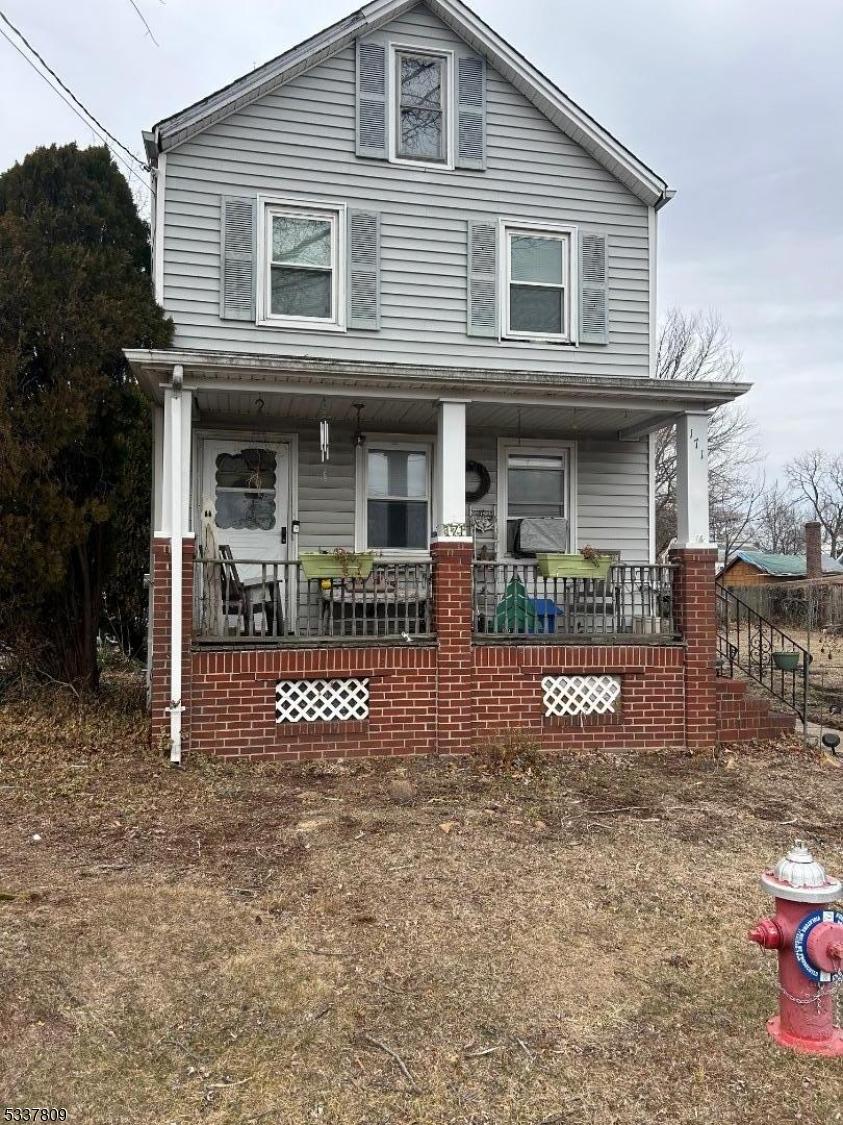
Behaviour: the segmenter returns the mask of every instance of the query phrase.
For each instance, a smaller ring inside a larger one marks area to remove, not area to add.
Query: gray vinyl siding
[[[332,426],[331,438],[330,461],[321,463],[318,435],[318,428],[315,424],[299,430],[298,497],[299,520],[301,525],[298,544],[299,551],[353,547],[355,514],[355,454],[350,432]]]
[[[577,442],[577,532],[579,547],[589,543],[595,547],[621,551],[622,561],[630,563],[649,562],[648,441],[634,443],[580,438]],[[313,424],[287,429],[298,434],[298,515],[301,525],[298,543],[299,551],[353,546],[355,517],[355,461],[350,429],[332,426],[330,460],[324,464],[320,461],[317,426]],[[467,458],[484,463],[492,478],[488,495],[472,507],[495,510],[497,482],[497,434],[468,431]],[[560,435],[524,435],[525,440],[564,440]],[[494,533],[477,540],[494,547]]]
[[[648,375],[649,342],[648,209],[593,158],[563,134],[492,69],[487,78],[487,171],[434,171],[355,157],[355,52],[351,47],[167,154],[165,201],[164,305],[176,323],[175,347],[323,357],[591,374]],[[285,198],[343,203],[381,212],[381,327],[379,331],[303,332],[219,319],[220,196],[257,193]],[[583,229],[608,233],[610,344],[575,348],[472,337],[466,335],[466,220],[491,217],[578,224]],[[460,40],[422,5],[388,26],[387,33],[397,40],[456,50]]]
[[[649,559],[649,454],[647,441],[623,442],[579,438],[577,442],[577,540],[579,547],[589,544],[597,548],[620,551],[623,563],[647,563]],[[483,463],[491,475],[491,486],[486,496],[470,507],[480,509],[494,509],[497,518],[497,435],[468,433],[467,458]],[[558,435],[523,435],[525,441],[566,440]],[[494,548],[496,535],[478,536],[478,543]]]

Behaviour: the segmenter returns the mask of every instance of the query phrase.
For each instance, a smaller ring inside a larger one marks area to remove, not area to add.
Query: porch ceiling
[[[254,426],[262,421],[274,428],[317,421],[327,416],[334,425],[354,428],[357,415],[353,403],[362,402],[361,425],[364,430],[385,432],[436,433],[438,399],[359,398],[332,395],[223,391],[199,387],[194,393],[197,422]],[[467,408],[468,430],[483,430],[503,435],[521,433],[532,436],[556,434],[571,437],[578,433],[616,437],[625,428],[648,423],[654,416],[653,410],[623,410],[591,407],[543,406],[479,402],[470,402]],[[671,407],[663,416],[669,421],[675,408]]]
[[[364,402],[363,428],[429,431],[435,430],[435,403],[445,398],[467,401],[469,426],[501,432],[599,433],[634,439],[670,422],[683,413],[705,411],[741,396],[750,388],[746,383],[675,382],[629,377],[563,375],[516,370],[508,371],[359,362],[229,353],[191,352],[174,349],[162,351],[131,350],[125,353],[144,390],[158,402],[177,365],[181,367],[185,387],[192,387],[200,419],[254,421],[256,416],[277,422],[314,420],[326,413],[337,422],[355,420],[354,401]]]

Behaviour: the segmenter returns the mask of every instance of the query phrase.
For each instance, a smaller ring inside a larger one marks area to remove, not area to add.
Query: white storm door
[[[238,440],[206,439],[204,443],[201,527],[197,529],[199,542],[204,542],[207,523],[211,524],[216,544],[229,546],[234,560],[256,560],[260,562],[287,561],[289,546],[288,508],[289,490],[289,448],[287,444],[253,440],[246,437]],[[256,578],[261,574],[258,566],[237,566],[242,579]]]

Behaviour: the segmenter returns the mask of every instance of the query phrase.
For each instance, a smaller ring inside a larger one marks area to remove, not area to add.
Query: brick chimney
[[[805,524],[806,568],[806,578],[811,579],[820,578],[822,574],[822,555],[821,526],[819,522],[811,521]]]

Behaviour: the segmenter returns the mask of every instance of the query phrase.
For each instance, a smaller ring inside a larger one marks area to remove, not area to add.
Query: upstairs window
[[[399,50],[395,52],[396,80],[396,124],[395,153],[398,158],[429,163],[448,163],[448,135],[447,106],[448,102],[446,57]]]
[[[571,280],[571,233],[527,230],[505,227],[506,309],[505,334],[510,337],[549,339],[568,342],[572,337],[570,300]]]
[[[264,308],[270,321],[304,325],[339,323],[339,263],[338,213],[274,206],[268,206],[265,226],[267,243],[266,258],[268,264]]]

